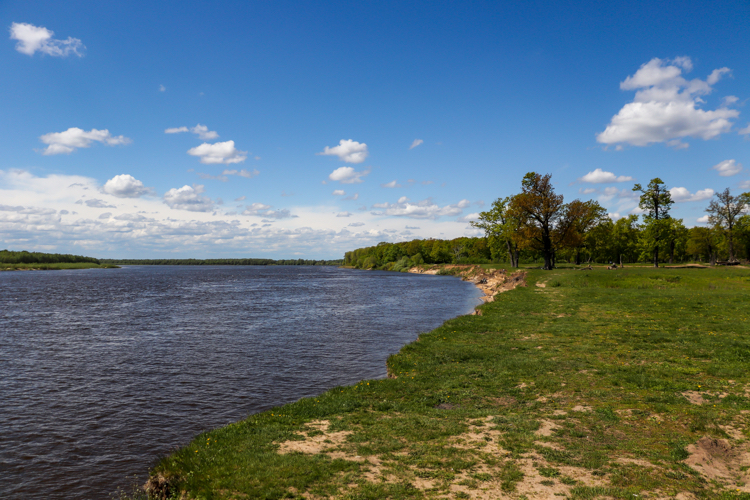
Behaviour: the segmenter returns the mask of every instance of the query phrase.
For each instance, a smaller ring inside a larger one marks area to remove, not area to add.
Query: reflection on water
[[[366,378],[384,378],[386,356],[449,318],[469,312],[478,302],[479,293],[472,285],[453,278],[315,267],[143,267],[121,269],[0,273],[0,497],[16,499],[106,498],[118,487],[126,487],[137,473],[144,481],[148,469],[158,459],[199,432],[235,421],[273,406]]]

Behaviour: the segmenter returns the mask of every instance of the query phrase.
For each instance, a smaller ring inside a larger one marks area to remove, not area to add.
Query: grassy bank
[[[29,270],[52,270],[75,269],[86,269],[109,268],[119,268],[119,266],[112,264],[101,264],[85,262],[68,263],[0,263],[0,271]]]
[[[747,318],[750,293],[750,269],[655,269],[642,268],[608,271],[600,268],[592,271],[528,271],[527,285],[497,296],[494,302],[481,306],[482,315],[457,317],[408,345],[387,361],[391,379],[365,381],[274,409],[202,435],[160,462],[151,473],[152,497],[217,499],[235,498],[585,498],[750,498],[750,446],[746,430],[750,412],[750,343]]]

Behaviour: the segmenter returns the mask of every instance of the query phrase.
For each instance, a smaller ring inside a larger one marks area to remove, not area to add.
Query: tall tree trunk
[[[622,254],[620,254],[619,257],[619,264],[621,268],[624,267],[622,261]]]
[[[580,249],[578,248],[576,248],[575,259],[575,265],[580,265],[581,261],[580,256]]]
[[[670,242],[670,248],[669,263],[672,264],[673,264],[674,258],[675,242],[674,240]]]
[[[728,232],[728,242],[729,260],[730,262],[734,262],[736,260],[734,255],[733,246],[732,232],[731,227]]]
[[[513,263],[513,267],[518,268],[519,266],[519,251],[517,247],[515,247],[513,253],[514,259]]]
[[[654,249],[653,255],[653,259],[654,267],[657,268],[658,268],[658,241],[657,244]]]

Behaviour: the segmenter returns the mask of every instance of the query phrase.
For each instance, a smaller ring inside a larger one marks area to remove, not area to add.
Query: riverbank
[[[17,264],[13,263],[0,263],[0,271],[35,271],[54,270],[77,269],[104,269],[119,268],[121,267],[113,264],[79,263],[39,263],[25,264],[21,263]]]
[[[148,482],[152,498],[555,498],[750,498],[748,425],[750,418],[750,343],[746,309],[750,292],[750,272],[742,269],[662,269],[628,268],[616,271],[528,270],[523,285],[478,307],[482,314],[459,317],[420,337],[387,360],[389,379],[367,380],[282,406],[199,436],[192,443],[160,461]]]

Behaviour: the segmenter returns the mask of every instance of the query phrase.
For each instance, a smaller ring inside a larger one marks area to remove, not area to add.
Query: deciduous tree
[[[729,261],[736,261],[734,252],[733,241],[734,230],[739,217],[746,211],[748,202],[750,204],[750,193],[746,193],[736,196],[732,196],[728,187],[722,193],[716,193],[716,199],[711,201],[706,211],[709,215],[709,223],[723,230],[728,246]]]
[[[644,246],[653,252],[653,259],[654,267],[658,267],[659,247],[669,226],[663,222],[670,218],[669,212],[673,202],[672,198],[663,181],[657,177],[651,180],[646,189],[641,186],[641,184],[637,184],[633,187],[633,191],[641,192],[639,207],[645,212],[644,217],[645,227],[642,234]]]
[[[516,241],[519,223],[517,218],[513,216],[509,208],[511,198],[507,197],[503,199],[499,198],[492,203],[492,207],[488,211],[480,212],[478,220],[470,222],[472,226],[484,230],[487,238],[496,238],[503,242],[506,247],[511,263],[511,267],[517,268],[519,255],[518,245]]]

